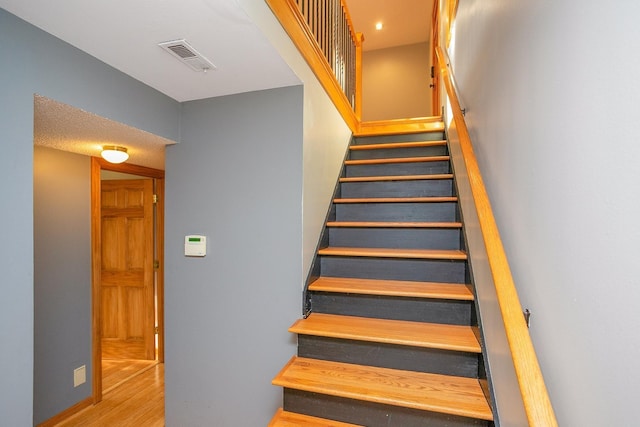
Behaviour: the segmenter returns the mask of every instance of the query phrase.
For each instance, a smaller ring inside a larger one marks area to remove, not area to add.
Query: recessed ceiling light
[[[381,22],[377,22],[375,25],[375,29],[379,31],[382,30],[383,26],[383,23]]]

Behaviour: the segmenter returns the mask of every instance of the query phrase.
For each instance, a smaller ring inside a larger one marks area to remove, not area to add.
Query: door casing
[[[91,157],[91,225],[92,247],[92,358],[93,367],[92,384],[93,404],[102,401],[102,358],[101,329],[102,321],[101,298],[101,217],[100,212],[101,182],[100,170],[108,170],[152,178],[156,180],[156,239],[155,246],[156,256],[159,264],[156,270],[158,335],[158,359],[159,363],[164,363],[164,175],[165,171],[131,164],[111,164],[100,158]]]

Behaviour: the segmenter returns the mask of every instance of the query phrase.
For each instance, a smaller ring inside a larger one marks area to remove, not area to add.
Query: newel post
[[[355,46],[356,50],[355,75],[355,115],[360,122],[362,118],[362,45],[364,41],[364,34],[360,32],[356,34]]]

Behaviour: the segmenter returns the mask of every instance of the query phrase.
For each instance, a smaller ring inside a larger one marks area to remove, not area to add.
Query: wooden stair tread
[[[345,160],[344,165],[364,165],[379,164],[402,163],[415,163],[424,162],[449,161],[451,157],[447,156],[420,156],[416,157],[410,157],[390,158],[370,159]]]
[[[399,181],[422,180],[438,180],[453,179],[453,174],[424,174],[420,175],[389,175],[373,176],[351,177],[343,177],[338,180],[341,182],[369,182],[392,181]]]
[[[442,283],[368,279],[333,277],[323,277],[321,276],[309,285],[309,291],[340,293],[347,293],[372,295],[422,298],[443,299],[471,301],[475,298],[469,285]]]
[[[327,314],[323,313],[312,313],[305,319],[299,319],[289,328],[289,332],[300,334],[398,345],[475,353],[481,353],[481,348],[472,326],[428,323],[412,321],[394,320]]]
[[[327,227],[365,228],[461,228],[463,223],[457,222],[402,222],[380,221],[330,221],[326,223]]]
[[[458,250],[422,249],[408,249],[386,248],[364,248],[342,247],[326,247],[318,251],[318,255],[361,257],[399,258],[428,259],[466,260],[467,256],[465,252]]]
[[[302,426],[309,427],[364,427],[358,425],[340,422],[301,414],[285,411],[281,407],[272,419],[268,426],[269,427],[298,427]]]
[[[349,148],[354,151],[363,150],[387,149],[402,148],[428,147],[435,146],[446,146],[446,140],[438,140],[434,141],[426,141],[404,142],[397,142],[385,143],[373,144],[351,145]]]
[[[434,196],[430,197],[391,197],[369,198],[338,198],[334,199],[334,203],[344,204],[349,203],[436,203],[457,202],[459,198],[451,196]]]
[[[449,414],[491,421],[493,418],[489,404],[477,379],[442,375],[367,366],[304,358],[294,356],[273,381],[274,385],[310,392],[319,393],[346,398]]]

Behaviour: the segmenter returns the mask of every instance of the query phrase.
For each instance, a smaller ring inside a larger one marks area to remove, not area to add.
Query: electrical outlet
[[[75,371],[73,376],[74,382],[74,387],[77,387],[82,384],[86,382],[86,365],[83,365],[73,370]]]

